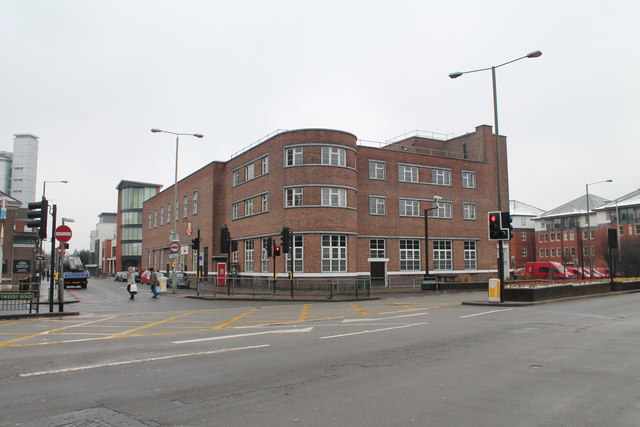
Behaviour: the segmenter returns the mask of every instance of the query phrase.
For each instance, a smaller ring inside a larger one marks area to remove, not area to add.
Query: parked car
[[[124,282],[128,281],[127,280],[127,276],[128,272],[126,271],[120,271],[122,272],[117,272],[115,275],[115,281]]]
[[[576,275],[565,268],[561,263],[545,261],[543,262],[527,262],[526,267],[526,277],[534,279],[575,279]]]
[[[190,288],[190,280],[186,274],[181,272],[177,272],[176,274],[177,288]],[[172,276],[170,272],[169,275],[167,279],[167,285],[168,289],[173,287],[172,280]]]

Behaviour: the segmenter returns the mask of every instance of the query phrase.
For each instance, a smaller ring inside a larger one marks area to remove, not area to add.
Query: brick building
[[[496,243],[487,240],[486,213],[497,206],[495,156],[495,140],[489,125],[462,136],[443,139],[418,133],[384,144],[364,143],[346,131],[309,129],[278,132],[244,150],[226,162],[214,161],[178,182],[178,206],[172,209],[173,187],[168,187],[143,204],[142,267],[155,267],[165,271],[169,264],[169,234],[174,220],[180,239],[179,269],[195,272],[196,261],[191,243],[199,231],[201,239],[200,249],[206,273],[215,272],[217,264],[226,262],[226,255],[220,252],[220,228],[226,224],[238,246],[230,259],[241,275],[274,275],[273,259],[264,258],[263,245],[269,236],[279,241],[282,226],[290,227],[293,232],[293,246],[291,255],[276,257],[275,272],[281,274],[292,270],[296,276],[350,276],[369,275],[383,282],[419,277],[425,273],[425,210],[433,207],[436,196],[440,198],[437,209],[429,210],[429,271],[435,275],[464,278],[483,278],[497,269]],[[506,160],[506,138],[500,137],[502,168],[502,200],[508,200],[508,179]]]
[[[536,244],[535,223],[534,218],[544,214],[544,210],[532,206],[515,200],[511,200],[509,210],[511,215],[513,230],[513,237],[509,242],[510,265],[514,268],[519,268],[524,267],[527,262],[536,261]]]
[[[2,273],[0,283],[0,290],[12,289],[18,286],[19,280],[37,273],[37,267],[35,259],[35,253],[37,245],[39,241],[36,233],[24,231],[27,220],[28,208],[21,208],[22,202],[0,191],[0,203],[4,202],[6,206],[6,219],[0,219],[2,229]]]

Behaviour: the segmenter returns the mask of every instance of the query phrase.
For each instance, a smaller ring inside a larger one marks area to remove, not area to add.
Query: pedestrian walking
[[[151,290],[153,294],[152,298],[156,298],[156,300],[159,293],[158,288],[158,278],[157,273],[154,268],[148,268],[151,272],[149,279],[149,283],[151,287]]]
[[[128,299],[134,300],[134,298],[137,293],[137,286],[135,282],[135,271],[134,267],[129,267],[128,269],[127,280],[128,284],[127,286],[127,290],[130,294],[130,298]]]

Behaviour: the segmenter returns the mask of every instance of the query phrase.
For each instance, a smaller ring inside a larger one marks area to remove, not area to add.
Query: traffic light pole
[[[50,256],[51,260],[50,269],[49,299],[49,312],[54,312],[54,300],[55,264],[56,266],[55,259],[56,255],[55,240],[56,216],[57,210],[57,205],[53,204],[52,207],[52,225],[51,248],[51,252]]]

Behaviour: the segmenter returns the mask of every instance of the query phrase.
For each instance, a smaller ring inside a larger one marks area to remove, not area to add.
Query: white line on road
[[[329,336],[321,337],[321,339],[327,339],[343,337],[364,334],[378,332],[387,331],[391,330],[411,327],[416,326],[425,325],[429,322],[422,322],[419,323],[404,325],[394,327],[384,328],[372,330],[368,330],[357,332],[342,334]]]
[[[412,314],[402,315],[380,318],[353,318],[345,319],[342,321],[343,323],[358,322],[376,321],[392,319],[409,317],[418,316],[429,314],[430,313],[414,313]]]
[[[261,335],[272,334],[300,333],[310,332],[314,327],[308,327],[306,328],[287,329],[281,330],[265,331],[252,333],[218,336],[187,340],[184,340],[172,342],[174,344],[178,344],[198,342],[217,340],[236,338],[240,338],[244,337]]]
[[[462,318],[466,318],[478,316],[483,315],[500,312],[509,311],[513,309],[511,308],[505,308],[507,309],[495,310],[484,312],[459,317]]]
[[[39,376],[53,374],[57,374],[80,371],[100,368],[126,365],[165,360],[195,356],[219,354],[237,351],[270,347],[267,343],[266,345],[260,345],[216,350],[181,354],[162,356],[150,358],[129,360],[116,362],[92,365],[79,366],[74,368],[69,368],[56,370],[33,372],[29,373],[19,374],[19,377],[24,377]]]

